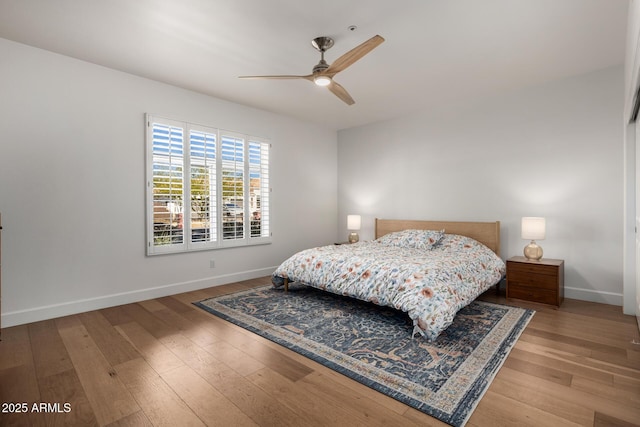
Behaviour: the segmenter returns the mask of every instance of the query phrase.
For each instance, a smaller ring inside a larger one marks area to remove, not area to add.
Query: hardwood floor
[[[353,426],[404,425],[440,426],[445,424],[299,355],[192,306],[193,301],[269,283],[268,277],[4,329],[0,346],[0,425],[75,425],[140,426],[155,425],[184,426],[198,425],[219,426]],[[513,300],[508,303],[538,310],[468,422],[468,426],[640,426],[640,346],[631,342],[640,342],[636,320],[615,307],[567,299],[560,309]],[[480,299],[505,303],[505,298],[491,290]],[[26,403],[26,413],[15,413],[21,403]]]

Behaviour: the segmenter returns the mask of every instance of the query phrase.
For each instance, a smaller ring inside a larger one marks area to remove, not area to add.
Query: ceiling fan
[[[306,75],[279,75],[257,76],[241,76],[238,78],[253,79],[263,78],[268,79],[305,79],[315,83],[317,86],[325,86],[334,94],[348,105],[356,103],[343,86],[333,80],[334,76],[348,67],[360,59],[384,41],[383,37],[376,35],[341,56],[330,65],[324,60],[324,53],[334,45],[334,40],[329,37],[318,37],[313,39],[311,43],[313,47],[321,53],[321,57],[320,62],[313,67],[312,74]]]

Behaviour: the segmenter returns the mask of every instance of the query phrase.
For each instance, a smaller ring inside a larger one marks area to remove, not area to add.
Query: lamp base
[[[359,241],[359,235],[355,232],[351,232],[348,237],[349,244],[350,243],[355,243]]]
[[[537,243],[533,240],[532,239],[531,243],[524,248],[524,255],[527,259],[532,260],[538,261],[542,258],[543,252],[542,248],[536,244]]]

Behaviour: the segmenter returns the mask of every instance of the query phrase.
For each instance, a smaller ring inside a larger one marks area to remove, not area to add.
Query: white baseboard
[[[192,291],[225,284],[262,277],[271,275],[277,266],[212,277],[139,290],[85,299],[58,304],[38,307],[22,310],[3,313],[1,323],[3,328],[85,312],[119,305],[137,302]]]
[[[565,287],[564,292],[565,298],[575,299],[580,300],[606,304],[619,306],[623,305],[623,294],[601,291],[588,290],[579,288]]]
[[[140,290],[92,298],[4,313],[2,315],[2,327],[8,327],[80,313],[119,305],[137,302],[225,284],[267,276],[271,275],[277,267],[268,267],[259,269],[189,281]],[[568,298],[613,305],[622,306],[623,302],[622,294],[565,287],[565,297]]]

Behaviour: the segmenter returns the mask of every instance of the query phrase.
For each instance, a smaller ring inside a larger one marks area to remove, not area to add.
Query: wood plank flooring
[[[444,426],[441,422],[286,349],[194,307],[190,302],[270,283],[268,277],[4,329],[0,346],[0,402],[5,413],[0,413],[0,425],[33,426],[203,426]],[[631,342],[640,342],[635,317],[623,315],[618,307],[566,299],[560,309],[511,299],[508,303],[538,310],[469,420],[468,426],[640,426],[640,346]],[[481,299],[505,304],[505,297],[490,289]],[[26,403],[27,412],[16,412],[16,404]],[[45,403],[43,412],[33,411],[33,404]]]

